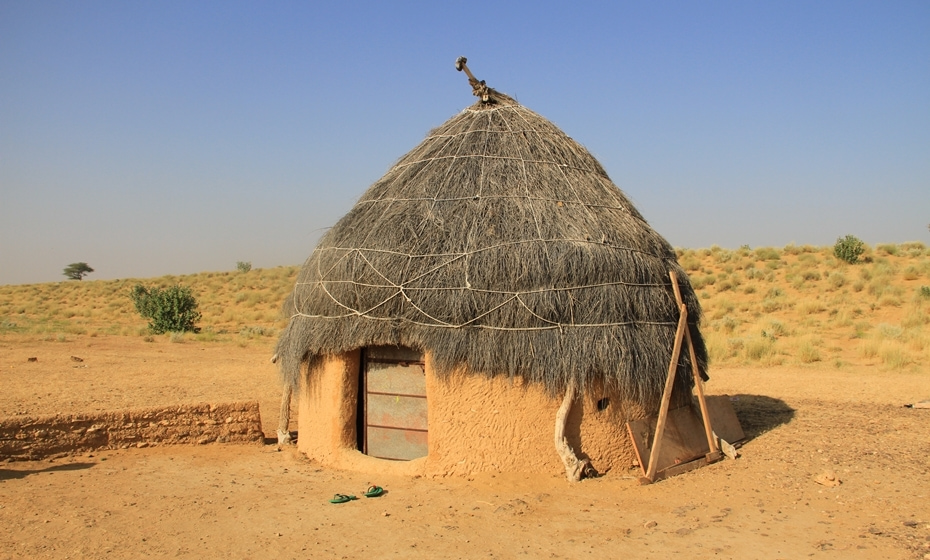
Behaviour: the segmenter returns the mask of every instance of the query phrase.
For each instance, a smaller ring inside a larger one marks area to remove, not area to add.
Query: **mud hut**
[[[283,309],[290,319],[276,347],[285,386],[285,405],[293,389],[298,397],[298,449],[325,465],[376,472],[445,475],[490,471],[566,473],[577,480],[585,469],[627,469],[635,460],[624,422],[656,414],[670,361],[679,313],[668,272],[677,272],[701,375],[706,371],[706,351],[698,327],[700,305],[669,243],[653,230],[589,152],[551,122],[468,75],[478,101],[435,129],[365,192],[355,206],[326,233],[303,266]],[[681,352],[674,395],[678,403],[690,399],[692,382],[689,352]],[[287,405],[283,407],[281,437],[287,438]]]

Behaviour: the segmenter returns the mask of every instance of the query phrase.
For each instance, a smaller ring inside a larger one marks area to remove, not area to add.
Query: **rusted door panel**
[[[398,460],[408,460],[428,455],[427,436],[428,423],[424,365],[421,353],[407,348],[389,347],[366,348],[364,370],[365,383],[364,398],[364,452],[375,457]]]

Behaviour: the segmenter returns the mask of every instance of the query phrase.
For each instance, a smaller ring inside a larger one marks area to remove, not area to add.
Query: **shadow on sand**
[[[769,431],[789,422],[794,418],[795,410],[790,407],[782,400],[760,395],[739,394],[730,396],[731,403],[747,439],[751,440]]]
[[[14,480],[24,478],[28,476],[37,474],[88,469],[98,464],[96,463],[70,463],[66,464],[62,464],[40,469],[24,470],[17,470],[0,468],[0,481]]]

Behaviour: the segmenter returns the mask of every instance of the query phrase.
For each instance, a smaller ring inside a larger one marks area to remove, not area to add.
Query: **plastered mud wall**
[[[236,402],[234,403],[185,405],[113,412],[35,417],[19,417],[0,419],[0,460],[34,460],[102,449],[119,449],[169,444],[243,443],[264,441],[258,402]]]
[[[554,445],[555,418],[562,399],[549,396],[542,387],[525,383],[522,379],[459,374],[440,379],[427,373],[427,384],[429,395],[429,455],[426,468],[428,474],[467,475],[474,472],[528,472],[562,475],[565,469]],[[635,457],[625,424],[628,419],[645,416],[640,409],[625,406],[619,396],[591,386],[586,395],[576,398],[567,419],[565,437],[577,456],[590,460],[594,468],[601,473],[611,470],[626,470],[634,463]]]
[[[554,446],[555,418],[562,399],[550,396],[540,387],[527,384],[520,379],[496,378],[460,373],[441,379],[435,373],[430,354],[426,355],[426,378],[429,432],[427,457],[408,461],[388,461],[366,456],[357,450],[356,433],[359,351],[328,358],[307,375],[299,392],[298,449],[322,465],[366,472],[436,476],[464,476],[479,472],[524,472],[564,475],[564,468]],[[617,394],[593,386],[574,403],[567,422],[565,435],[576,454],[591,461],[594,468],[601,473],[614,469],[625,470],[634,464],[635,456],[625,425],[628,420],[646,417],[648,412],[624,402]]]

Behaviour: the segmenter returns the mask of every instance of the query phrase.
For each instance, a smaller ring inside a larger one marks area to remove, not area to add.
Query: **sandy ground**
[[[713,370],[708,392],[730,395],[749,439],[742,456],[646,487],[637,484],[638,471],[612,472],[601,478],[570,484],[561,477],[518,474],[482,474],[471,478],[409,479],[322,469],[287,448],[280,452],[275,445],[221,445],[161,447],[101,452],[42,462],[0,462],[0,558],[513,558],[665,558],[683,552],[690,558],[877,558],[930,559],[930,410],[903,409],[902,404],[930,398],[930,373],[821,368]],[[266,434],[274,434],[279,394],[276,372],[268,360],[272,343],[251,345],[145,342],[135,337],[81,337],[65,342],[34,342],[26,338],[0,337],[0,417],[132,408],[190,402],[259,400]],[[843,484],[830,488],[813,480],[826,470],[834,471]],[[333,506],[327,500],[336,492],[359,494],[358,501]],[[371,483],[388,490],[379,498],[360,497]]]

